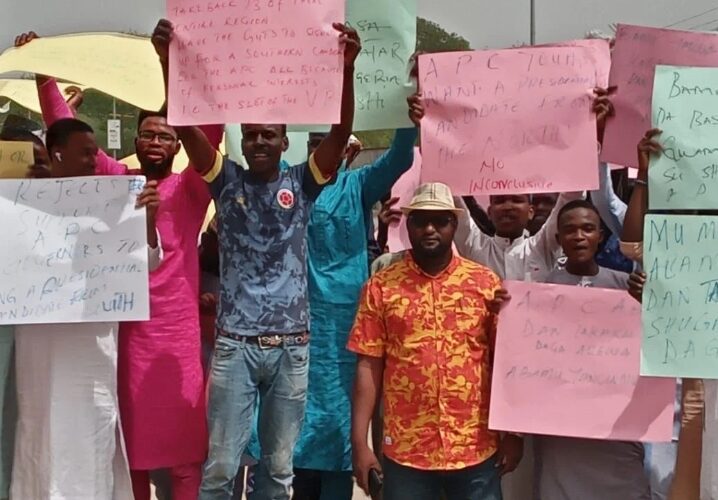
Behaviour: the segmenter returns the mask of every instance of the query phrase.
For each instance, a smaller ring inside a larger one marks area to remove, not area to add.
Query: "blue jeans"
[[[502,500],[500,476],[495,466],[497,460],[493,457],[478,465],[455,471],[428,471],[415,469],[400,465],[385,457],[383,469],[384,480],[383,491],[383,500],[438,500],[442,492],[448,500]]]
[[[256,404],[259,396],[258,433],[262,453],[256,473],[254,491],[250,496],[250,500],[289,500],[293,473],[293,451],[303,423],[308,378],[309,346],[286,346],[264,350],[253,344],[218,336],[210,376],[208,411],[209,439],[209,455],[205,463],[199,500],[230,500],[241,457],[250,439]]]

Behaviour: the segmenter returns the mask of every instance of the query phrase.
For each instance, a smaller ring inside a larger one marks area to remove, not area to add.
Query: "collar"
[[[434,276],[427,273],[417,265],[413,257],[413,251],[409,249],[404,257],[409,268],[414,272],[422,276],[431,280],[439,280],[445,278],[453,273],[459,265],[459,259],[454,251],[452,249],[452,258],[448,266],[440,273]]]
[[[525,229],[521,237],[517,238],[513,241],[508,238],[501,237],[497,235],[494,235],[493,240],[502,248],[509,248],[521,243],[530,237],[529,230]]]

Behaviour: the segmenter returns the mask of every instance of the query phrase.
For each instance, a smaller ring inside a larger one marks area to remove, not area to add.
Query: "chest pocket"
[[[321,265],[326,265],[339,259],[344,259],[363,246],[361,241],[352,241],[361,236],[354,230],[358,222],[347,215],[332,214],[322,207],[315,205],[311,216],[310,237],[313,243],[311,249],[314,260]]]

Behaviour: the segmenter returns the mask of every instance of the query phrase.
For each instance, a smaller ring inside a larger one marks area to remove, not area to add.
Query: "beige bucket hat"
[[[458,215],[464,214],[464,210],[456,207],[453,200],[453,196],[449,187],[442,183],[427,183],[418,187],[409,206],[401,207],[402,212],[407,215],[413,211],[448,211]]]

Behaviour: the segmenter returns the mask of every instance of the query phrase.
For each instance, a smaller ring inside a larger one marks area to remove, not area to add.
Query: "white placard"
[[[135,208],[136,199],[145,184],[145,177],[127,176],[45,179],[1,180],[0,185],[0,215],[2,231],[0,242],[0,325],[141,320],[149,320],[148,265],[145,210]]]

